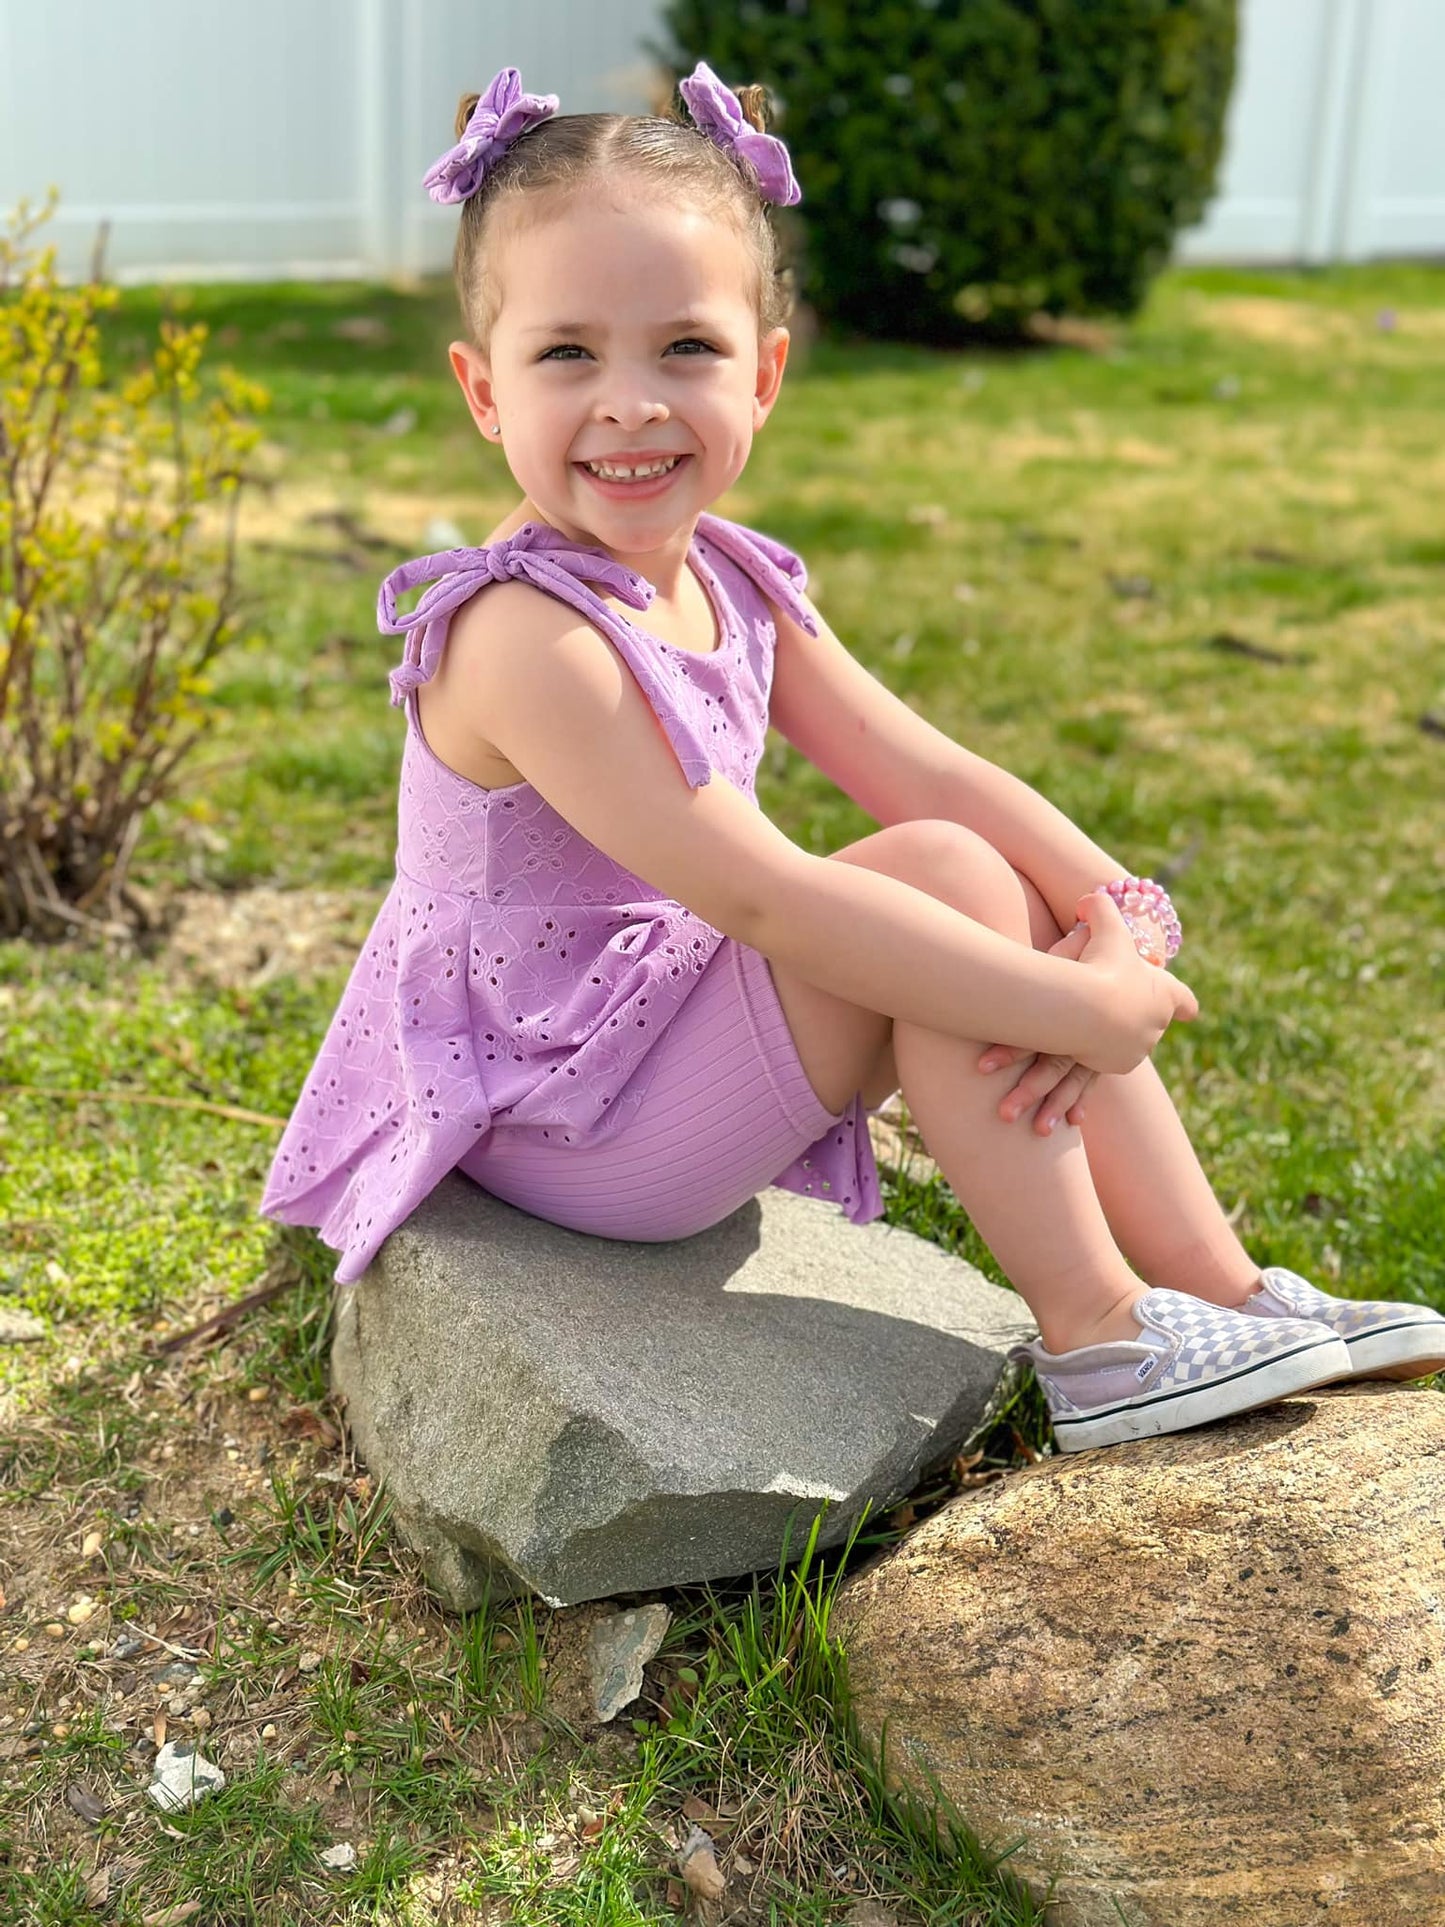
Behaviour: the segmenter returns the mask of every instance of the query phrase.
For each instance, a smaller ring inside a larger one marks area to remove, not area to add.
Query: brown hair
[[[676,199],[687,198],[734,224],[757,263],[755,294],[760,335],[785,321],[792,309],[792,273],[781,261],[778,237],[765,202],[737,163],[692,121],[671,108],[666,114],[641,116],[597,113],[556,116],[529,129],[515,141],[463,205],[454,254],[454,274],[463,320],[474,343],[485,355],[501,301],[501,290],[491,266],[502,214],[515,223],[543,213],[592,175],[624,172],[659,185]],[[769,96],[762,85],[736,90],[745,119],[758,131],[766,131]],[[460,140],[480,95],[463,96],[456,115],[455,138]]]

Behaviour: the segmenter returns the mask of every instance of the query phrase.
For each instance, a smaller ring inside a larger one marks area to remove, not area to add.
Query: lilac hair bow
[[[786,206],[796,205],[802,198],[784,142],[752,127],[745,118],[738,96],[722,82],[705,62],[699,61],[692,75],[679,83],[679,90],[695,123],[712,141],[746,165],[756,176],[759,193],[764,200]]]
[[[499,71],[476,104],[459,142],[438,159],[425,174],[423,183],[434,202],[453,205],[469,198],[519,135],[556,114],[560,102],[557,95],[536,96],[522,93],[519,70],[508,66]]]

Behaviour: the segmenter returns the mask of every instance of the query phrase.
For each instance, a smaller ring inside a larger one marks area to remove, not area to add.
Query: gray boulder
[[[849,1224],[831,1203],[770,1188],[713,1229],[687,1239],[652,1244],[586,1236],[528,1216],[453,1172],[385,1243],[365,1274],[338,1294],[331,1369],[358,1451],[391,1492],[399,1531],[422,1555],[432,1586],[455,1611],[531,1588],[553,1606],[772,1568],[802,1553],[814,1518],[827,1507],[818,1544],[841,1543],[869,1500],[873,1516],[959,1450],[983,1421],[1005,1373],[1008,1346],[1035,1333],[1024,1303],[940,1248],[899,1227]]]

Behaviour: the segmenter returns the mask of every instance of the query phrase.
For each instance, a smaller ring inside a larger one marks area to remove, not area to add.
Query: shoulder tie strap
[[[702,737],[677,710],[657,665],[626,624],[601,599],[598,589],[617,595],[632,608],[646,609],[656,597],[653,585],[596,547],[578,543],[544,524],[529,522],[509,536],[485,548],[460,548],[417,557],[393,570],[380,584],[376,622],[383,633],[408,633],[403,663],[390,672],[391,704],[399,707],[417,686],[430,680],[439,664],[452,612],[488,582],[522,578],[576,608],[605,633],[624,658],[660,720],[691,786],[707,783],[712,769]],[[424,582],[434,583],[410,613],[397,616],[396,597]]]
[[[383,633],[409,633],[404,662],[389,675],[393,707],[401,704],[407,693],[432,677],[439,662],[450,614],[486,582],[525,578],[592,615],[596,596],[583,589],[584,580],[596,583],[640,610],[648,607],[656,594],[651,584],[595,547],[585,546],[533,522],[488,547],[452,549],[415,558],[394,569],[380,584],[376,622]],[[396,598],[423,582],[435,582],[409,614],[396,615]]]
[[[817,619],[801,598],[807,582],[807,569],[799,556],[774,538],[736,522],[704,513],[698,518],[698,531],[745,571],[765,596],[774,601],[811,636],[819,634]]]

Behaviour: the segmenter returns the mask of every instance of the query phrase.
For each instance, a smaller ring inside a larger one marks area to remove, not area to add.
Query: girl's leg
[[[1239,1307],[1260,1282],[1260,1272],[1235,1235],[1201,1167],[1173,1103],[1152,1062],[1146,1059],[1131,1074],[1099,1078],[1088,1094],[1082,1133],[1094,1186],[1114,1238],[1140,1276],[1153,1285],[1185,1292],[1226,1307]],[[1019,876],[1029,907],[1033,943],[1046,950],[1061,934],[1040,893],[1026,877]],[[1020,1119],[1009,1128],[1031,1132],[1030,1122]]]
[[[996,1107],[1018,1070],[983,1077],[975,1066],[990,1039],[962,1039],[850,1006],[775,963],[771,969],[795,1043],[815,1091],[830,1109],[840,1110],[857,1089],[872,1104],[900,1085],[929,1150],[1003,1270],[1031,1308],[1049,1351],[1060,1352],[1115,1337],[1138,1337],[1130,1308],[1146,1289],[1115,1243],[1098,1199],[1080,1131],[1066,1126],[1046,1138],[998,1118]],[[1019,877],[991,847],[959,826],[939,821],[917,821],[894,826],[837,853],[835,858],[892,874],[1025,944],[1031,941],[1026,898]]]

